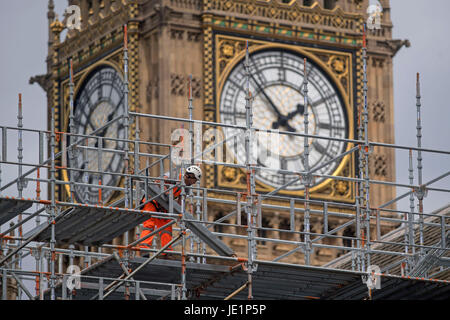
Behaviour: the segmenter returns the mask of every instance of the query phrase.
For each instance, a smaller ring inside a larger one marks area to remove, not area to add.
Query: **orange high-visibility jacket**
[[[141,239],[146,236],[155,230],[161,227],[170,222],[170,219],[167,219],[152,217],[143,223],[143,230],[141,235]],[[158,233],[160,237],[161,245],[163,247],[172,240],[172,225],[162,230]],[[164,208],[160,206],[156,200],[152,200],[143,207],[143,210],[147,211],[156,212],[167,212]],[[151,248],[152,246],[154,235],[144,240],[140,244],[140,248]],[[177,187],[172,189],[173,193],[174,199],[177,199],[181,193],[181,188]],[[142,198],[142,203],[146,202],[146,198]],[[178,178],[181,179],[181,172]],[[170,246],[168,250],[173,250]]]

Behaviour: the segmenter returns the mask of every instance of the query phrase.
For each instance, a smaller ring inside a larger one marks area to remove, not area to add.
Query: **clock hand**
[[[266,93],[259,83],[255,78],[251,72],[250,74],[251,78],[256,85],[263,94],[266,99],[269,103],[272,108],[278,116],[278,120],[272,124],[272,128],[276,129],[280,126],[286,127],[287,128],[289,132],[294,132],[296,131],[293,127],[289,125],[286,118],[279,110],[275,105],[272,100]],[[257,65],[253,60],[251,56],[250,59],[258,74],[259,74],[259,69],[258,71]]]
[[[304,109],[303,105],[299,104],[298,103],[297,108],[295,111],[291,112],[286,116],[279,117],[278,120],[272,123],[272,128],[276,129],[280,126],[283,126],[287,128],[289,132],[293,132],[297,131],[287,122],[291,119],[298,113],[301,115],[303,115],[304,111]]]
[[[250,75],[253,81],[257,86],[264,96],[269,103],[269,104],[278,116],[278,120],[273,123],[272,124],[272,128],[276,129],[281,126],[285,127],[287,128],[289,132],[294,132],[296,131],[292,126],[291,127],[287,121],[288,119],[283,115],[281,113],[275,105],[272,100],[266,93],[264,90],[256,80],[252,74]]]
[[[297,113],[300,115],[304,115],[305,110],[304,105],[303,105],[299,103],[296,107],[296,110],[289,113],[286,117],[289,120],[293,118]]]
[[[259,89],[263,94],[266,99],[269,103],[273,110],[274,110],[278,117],[284,117],[275,105],[271,99],[266,93],[260,85],[256,80],[252,74],[251,73],[251,77],[252,79]]]
[[[281,126],[286,127],[288,132],[296,132],[296,130],[287,122],[288,120],[287,118],[283,116],[284,117],[280,118],[276,121],[272,123],[272,128],[275,129],[279,128]]]
[[[302,116],[304,115],[305,109],[304,105],[299,103],[298,103],[295,110],[291,112],[286,116],[286,120],[285,121],[291,120],[297,113]],[[278,125],[277,123],[273,123],[273,125]],[[292,138],[294,136],[289,136],[289,138]]]
[[[102,136],[103,138],[105,136],[108,129],[108,127],[107,127],[102,130],[102,131],[98,133],[98,136]],[[106,123],[110,122],[113,118],[114,114],[114,112],[111,112],[107,118],[107,119]],[[95,148],[98,148],[99,139],[97,139],[95,144]]]

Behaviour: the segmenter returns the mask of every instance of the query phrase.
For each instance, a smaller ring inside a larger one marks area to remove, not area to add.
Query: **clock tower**
[[[365,0],[118,0],[71,0],[67,3],[81,7],[81,30],[68,30],[65,39],[59,39],[65,25],[49,15],[50,35],[48,74],[34,78],[46,89],[49,99],[49,111],[55,107],[55,128],[65,133],[69,125],[69,77],[68,58],[73,60],[76,132],[87,134],[124,112],[121,91],[123,84],[123,25],[127,23],[129,32],[129,110],[136,112],[183,118],[188,118],[187,97],[187,81],[192,75],[193,119],[236,125],[245,125],[244,69],[245,47],[249,47],[253,118],[253,125],[258,128],[303,133],[305,110],[309,113],[308,133],[332,137],[337,141],[309,139],[310,167],[320,167],[321,177],[315,179],[310,189],[310,199],[330,201],[332,209],[344,213],[353,213],[345,206],[356,202],[356,186],[351,180],[358,174],[358,154],[352,153],[333,163],[327,161],[350,149],[351,145],[338,139],[357,139],[358,108],[363,104],[362,35],[369,1]],[[393,80],[392,63],[395,54],[407,41],[393,40],[389,1],[381,0],[382,11],[380,28],[368,32],[368,78],[369,140],[394,144]],[[245,171],[235,167],[202,164],[205,175],[201,185],[216,190],[245,191]],[[303,137],[280,135],[276,167],[293,171],[302,171]],[[375,148],[369,158],[371,179],[391,181],[395,179],[394,150]],[[169,144],[171,133],[181,124],[142,117],[139,124],[141,140]],[[261,171],[256,174],[256,193],[269,193],[293,178],[288,174]],[[395,197],[395,188],[373,184],[370,191],[371,206],[376,207]],[[275,209],[264,213],[262,226],[278,230],[285,229],[290,217]],[[282,254],[288,250],[281,245],[265,243],[258,246],[258,255],[265,259]],[[294,183],[278,193],[301,201],[305,192],[303,185]],[[213,220],[233,210],[233,206],[211,204],[208,205],[208,219]],[[112,156],[101,163],[103,170],[123,171],[122,158]],[[312,263],[319,265],[336,257],[336,253],[323,249],[314,253]],[[229,143],[224,143],[224,152],[237,162],[242,161],[243,150]],[[303,62],[305,58],[309,84],[308,105],[300,103],[304,98],[301,87],[305,72]],[[98,161],[93,152],[85,162],[81,155],[70,163],[79,167],[96,165]],[[125,133],[119,123],[114,128],[103,132],[104,136],[121,139]],[[317,217],[311,217],[311,232],[321,233],[323,221]],[[236,239],[227,241],[237,252],[246,251],[245,243]],[[220,192],[210,191],[207,196],[231,200],[237,199]],[[90,197],[90,189],[78,189],[75,193],[78,198]],[[303,262],[303,254],[299,252],[285,260],[293,262]],[[142,152],[151,153],[162,152],[161,146],[149,146]],[[123,182],[108,176],[104,181],[110,185],[117,185]],[[61,199],[69,197],[67,189],[61,188],[56,192]],[[270,237],[287,237],[278,231],[270,231]],[[130,137],[135,135],[136,123],[130,125]],[[330,220],[330,230],[343,222]],[[286,201],[273,201],[269,204],[286,206]],[[58,178],[67,180],[67,174],[59,170]],[[300,215],[296,218],[298,231],[302,231]],[[382,233],[389,231],[393,226],[382,225]],[[334,180],[328,176],[339,176],[350,179]],[[114,194],[108,194],[105,201],[114,199]],[[204,138],[204,147],[213,142]],[[338,235],[354,230],[339,230]],[[225,136],[234,133],[223,130]],[[311,207],[321,211],[321,205]],[[90,146],[99,147],[93,140]],[[326,242],[332,244],[341,239]]]

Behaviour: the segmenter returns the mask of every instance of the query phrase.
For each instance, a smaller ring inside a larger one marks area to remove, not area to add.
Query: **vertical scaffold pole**
[[[187,300],[186,292],[187,294],[186,281],[186,236],[185,215],[186,197],[184,177],[184,165],[182,165],[180,169],[181,171],[181,205],[181,219],[180,224],[182,236],[182,245],[181,268],[181,300]],[[170,197],[170,201],[172,201],[173,197]],[[172,196],[173,194],[171,191],[170,193]]]
[[[250,90],[250,76],[249,53],[248,40],[246,43],[246,53],[244,65],[246,80],[246,102],[245,106],[246,110],[246,128],[245,141],[246,159],[247,181],[247,200],[246,211],[247,215],[248,253],[248,265],[247,269],[248,277],[248,298],[249,300],[253,299],[252,289],[253,290],[252,274],[255,268],[254,261],[256,258],[256,244],[254,240],[254,225],[256,216],[254,199],[255,185],[254,176],[252,166],[252,147],[254,136],[253,138],[252,125],[252,109],[251,102],[252,96]]]
[[[362,267],[362,252],[360,251],[361,247],[361,234],[362,236],[361,227],[362,211],[364,206],[363,201],[363,194],[364,196],[363,186],[361,180],[364,177],[363,148],[360,144],[359,148],[358,161],[359,173],[358,178],[359,176],[360,181],[357,182],[357,192],[356,215],[356,249],[357,247],[356,256],[356,267],[359,272],[365,267]],[[361,106],[358,106],[358,140],[363,140],[363,121],[362,117]],[[362,48],[363,56],[363,70],[365,70],[365,58],[364,58],[366,50],[366,41],[365,24],[363,27],[363,44]]]
[[[202,211],[203,209],[202,216],[203,221],[207,222],[208,220],[208,214],[207,216],[208,211],[207,198],[208,200],[207,188],[203,188],[203,204]],[[202,241],[202,256],[203,254],[202,263],[205,264],[206,262],[206,243]],[[207,224],[204,224],[205,227],[207,227]]]
[[[193,148],[194,137],[193,130],[193,122],[192,124],[193,116],[192,90],[192,75],[190,74],[188,78],[188,104],[189,126],[189,145],[188,149],[189,153],[189,159],[190,165],[194,165]],[[187,197],[189,200],[189,209],[190,213],[194,216],[193,211],[193,190],[189,189]],[[194,244],[198,241],[196,236],[192,233],[190,236],[191,241],[190,242],[190,252],[193,253],[194,251]],[[195,259],[191,256],[190,260],[192,261]]]
[[[188,102],[189,124],[189,152],[190,164],[192,165],[194,164],[193,147],[194,136],[193,133],[193,122],[192,124],[193,116],[193,112],[192,85],[192,75],[189,75],[188,82]]]
[[[408,223],[407,232],[404,233],[408,235],[408,242],[409,248],[406,246],[409,250],[412,255],[415,256],[415,250],[414,241],[415,243],[414,234],[414,213],[415,209],[414,192],[413,188],[410,195],[410,212],[408,215]],[[411,149],[409,152],[409,181],[412,186],[414,182],[413,157]],[[414,266],[414,258],[410,257],[408,263],[408,271],[412,270]]]
[[[38,166],[37,171],[36,194],[36,200],[39,201],[40,199],[40,191],[41,193],[40,186],[40,169]],[[39,272],[39,260],[40,250],[37,249],[33,249],[35,254],[35,259],[36,271]],[[39,296],[40,288],[39,290],[40,284],[39,280],[40,280],[39,274],[38,273],[35,277],[35,288],[36,296]],[[38,213],[35,220],[36,226],[36,227],[40,225],[40,218]],[[42,137],[41,132],[39,135],[40,139]],[[37,205],[37,209],[39,210],[39,205]],[[39,148],[41,148],[41,144],[39,144]]]
[[[23,154],[23,145],[22,130],[23,126],[22,99],[22,95],[20,92],[18,96],[19,97],[18,108],[18,117],[17,115],[18,123],[18,149],[17,147],[18,153],[18,174],[19,178],[17,181],[18,194],[19,198],[22,198],[23,194],[23,187],[22,172],[23,166],[22,168]]]
[[[98,172],[99,172],[97,177],[98,185],[99,185],[98,194],[99,198],[98,199],[98,203],[99,205],[103,205],[102,188],[103,176],[102,172],[103,168],[103,158],[102,154],[103,144],[103,138],[98,136],[97,141],[97,146],[98,144],[97,150],[98,154],[97,158],[98,162],[97,166],[98,168]]]
[[[18,176],[21,177],[23,170],[22,164],[23,160],[23,133],[21,129],[23,128],[23,116],[22,99],[22,95],[23,94],[19,93],[18,112],[18,129],[19,127],[18,134],[18,157],[17,155],[19,165],[18,166]],[[17,183],[18,185],[18,190],[19,198],[23,198],[24,180],[19,178]],[[18,266],[20,270],[22,267],[22,252],[21,249],[18,253]],[[18,296],[21,300],[22,289],[19,285],[18,290]],[[22,225],[20,225],[19,230],[19,237],[22,237]],[[18,223],[20,224],[22,220],[22,214],[19,214],[18,219]],[[19,247],[22,243],[22,240],[19,240],[18,243]],[[19,280],[22,278],[19,274]]]
[[[129,87],[128,78],[128,55],[127,26],[125,23],[124,28],[124,49],[123,53],[124,67],[124,93],[123,91],[124,96],[125,114],[124,120],[125,134],[125,139],[129,139],[129,111],[128,98],[129,90],[128,85]],[[125,173],[128,174],[129,168],[129,146],[127,141],[124,146],[124,155]],[[129,209],[129,178],[125,176],[125,190],[124,195],[125,203],[125,207]]]
[[[304,234],[305,246],[305,265],[310,265],[310,258],[311,254],[310,245],[310,217],[309,194],[309,190],[311,179],[309,164],[309,140],[307,136],[309,132],[308,128],[309,124],[308,91],[308,84],[306,62],[308,61],[304,57],[304,63],[303,67],[304,71],[303,86],[304,110],[304,131],[305,135],[304,140],[304,167],[305,175],[303,181],[305,189],[304,214],[304,228],[305,236]]]
[[[73,62],[71,57],[69,63],[69,121],[69,144],[70,146],[75,139],[73,134],[75,134],[74,113],[74,93],[73,70]],[[74,194],[73,173],[71,169],[68,172],[69,177],[70,193],[71,202],[74,202]],[[69,167],[71,167],[70,164],[74,163],[75,153],[75,147],[72,147],[68,150],[69,154]]]
[[[84,141],[84,147],[85,147],[82,152],[83,162],[85,168],[87,168],[89,163],[88,153],[88,149],[87,148],[89,144],[89,138],[86,138]],[[89,182],[89,176],[88,172],[84,171],[83,172],[83,182],[86,184],[90,183]],[[85,192],[85,193],[84,199],[81,200],[85,202],[83,203],[89,203],[89,192]]]
[[[140,150],[140,130],[139,117],[136,116],[135,119],[136,130],[135,132],[134,153],[134,174],[137,175],[139,174],[140,166],[140,158],[139,154]],[[135,206],[138,206],[141,197],[140,188],[137,188],[136,193],[136,202]]]
[[[125,174],[129,174],[129,147],[128,143],[129,135],[129,112],[128,95],[129,91],[128,84],[128,43],[127,30],[127,26],[125,23],[124,28],[124,50],[123,54],[124,64],[124,95],[125,115],[124,120],[125,134],[125,138],[127,141],[124,148],[124,154]],[[130,185],[129,177],[127,175],[125,178],[125,189],[124,194],[125,208],[130,208],[130,201],[129,197],[130,191],[131,186]],[[128,262],[129,250],[127,249],[124,253],[124,264],[125,268],[129,268]],[[125,282],[125,299],[128,300],[129,298],[129,282]],[[124,237],[124,245],[128,247],[128,232],[125,232]]]
[[[55,145],[56,147],[55,138],[55,106],[53,106],[51,113],[51,134],[50,138],[51,156],[50,181],[51,189],[51,200],[50,217],[51,229],[50,248],[51,252],[50,265],[50,271],[51,273],[50,278],[51,300],[55,300],[55,242],[56,244],[55,235],[55,228],[56,206],[55,192],[56,180],[55,175],[56,171],[55,166]]]
[[[422,130],[421,121],[421,106],[420,83],[420,76],[417,72],[416,93],[417,120],[417,127],[416,125],[417,133],[417,146],[419,149],[417,152],[417,161],[418,177],[418,181],[419,189],[415,191],[418,199],[419,210],[419,242],[420,246],[424,245],[423,228],[423,199],[425,195],[422,186],[422,154],[420,149],[421,147]],[[421,257],[424,253],[423,246],[419,251]]]
[[[134,173],[135,175],[139,175],[140,165],[140,158],[139,154],[140,150],[140,126],[139,122],[140,118],[136,116],[135,118],[135,122],[136,128],[135,136],[134,153],[135,151],[134,160]],[[142,197],[142,194],[139,182],[136,189],[136,201],[134,207],[135,209],[140,203],[140,201]],[[135,230],[134,234],[135,236],[134,240],[139,239],[140,237],[140,225],[136,226],[134,230]],[[146,173],[148,173],[147,168],[145,172]],[[146,180],[148,176],[149,175],[146,175]],[[147,196],[146,199],[148,199]]]
[[[74,263],[74,251],[75,247],[72,243],[70,246],[69,244],[69,251],[70,249],[69,256],[69,266],[72,266]],[[69,300],[72,300],[74,296],[75,291],[73,290],[74,289],[70,290]]]
[[[34,252],[35,263],[36,267],[35,286],[35,291],[37,298],[38,296],[40,301],[40,288],[41,284],[40,261],[41,250],[40,248],[36,248]]]
[[[364,222],[366,230],[365,235],[365,241],[363,261],[363,271],[365,271],[366,267],[365,263],[367,258],[367,268],[370,264],[370,186],[369,179],[370,181],[369,172],[369,147],[370,149],[368,134],[368,103],[367,94],[368,90],[367,67],[367,54],[366,31],[366,26],[364,23],[363,30],[363,34],[364,38],[363,45],[363,91],[364,103],[363,107],[364,127],[364,184],[365,206]]]
[[[202,215],[200,198],[201,194],[200,192],[200,188],[198,188],[197,191],[196,210],[196,216],[197,220],[201,221],[202,219]],[[199,254],[201,253],[201,248],[202,242],[199,237],[196,237],[197,242],[197,248],[196,252]],[[201,259],[199,255],[198,257],[197,258],[197,263],[201,263]],[[200,187],[200,183],[198,180],[197,185],[197,187]]]

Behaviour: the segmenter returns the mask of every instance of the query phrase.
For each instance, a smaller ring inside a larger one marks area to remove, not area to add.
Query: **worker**
[[[170,219],[152,217],[143,223],[143,230],[140,237],[143,238],[155,230],[165,225],[171,221]],[[184,182],[186,186],[190,186],[201,180],[202,171],[198,166],[192,165],[186,169],[186,172],[184,176]],[[159,234],[161,245],[163,247],[172,240],[172,224],[166,228],[160,231]],[[155,200],[153,200],[144,205],[143,210],[154,212],[168,212]],[[140,242],[140,248],[144,248],[151,249],[154,235]],[[174,187],[173,192],[174,200],[180,201],[181,187]],[[164,178],[168,180],[169,175],[165,173]],[[142,203],[146,202],[145,196],[141,201]],[[170,246],[167,250],[173,250]],[[181,181],[181,172],[179,178]]]

